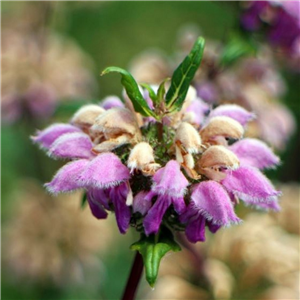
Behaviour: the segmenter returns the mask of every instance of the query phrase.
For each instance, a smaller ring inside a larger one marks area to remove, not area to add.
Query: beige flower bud
[[[106,141],[102,141],[91,150],[96,154],[99,153],[109,152],[118,147],[122,146],[122,145],[131,143],[132,139],[132,136],[127,134],[124,134],[117,137],[118,138],[113,138]]]
[[[190,124],[186,122],[182,122],[179,126],[176,131],[175,138],[175,142],[179,141],[189,154],[190,153],[198,153],[200,149],[201,145],[201,139],[199,134],[195,128]]]
[[[128,166],[131,170],[132,171],[135,169],[141,170],[142,172],[145,176],[149,175],[153,175],[158,168],[160,168],[159,164],[155,163],[154,159],[154,155],[152,147],[147,143],[145,142],[140,142],[131,150],[128,161]]]
[[[203,142],[215,142],[219,144],[221,139],[217,139],[221,137],[226,138],[241,139],[244,133],[244,129],[240,123],[233,119],[229,117],[225,116],[219,116],[211,119],[209,122],[200,132]]]
[[[196,164],[196,169],[199,173],[203,174],[209,178],[214,180],[219,181],[225,178],[226,174],[218,170],[223,167],[224,168],[234,170],[239,167],[239,161],[236,155],[232,152],[223,146],[216,145],[208,148],[203,154]]]
[[[129,110],[125,108],[116,107],[108,110],[97,118],[96,117],[95,123],[90,130],[95,133],[95,132],[104,133],[106,140],[116,138],[121,135],[127,134],[133,138],[139,139],[140,135],[139,127],[138,126],[135,115]]]
[[[236,170],[239,166],[239,160],[235,154],[234,153],[223,146],[219,145],[215,145],[210,147],[203,153],[203,154],[197,163],[202,168],[219,168],[223,167],[229,169]]]
[[[87,105],[85,105],[80,108],[73,116],[71,120],[71,123],[81,128],[88,128],[95,124],[95,119],[100,115],[105,112],[105,109],[97,105],[91,104]]]

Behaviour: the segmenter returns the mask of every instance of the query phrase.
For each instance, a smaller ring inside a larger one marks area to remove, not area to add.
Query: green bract
[[[172,232],[168,229],[163,227],[158,235],[151,235],[147,237],[143,233],[140,240],[132,245],[131,246],[131,250],[139,251],[143,258],[146,274],[146,279],[150,286],[153,288],[157,278],[160,263],[161,259],[166,253],[170,251],[177,252],[181,250],[180,246],[175,242]]]

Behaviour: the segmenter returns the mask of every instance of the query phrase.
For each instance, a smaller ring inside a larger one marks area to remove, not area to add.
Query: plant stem
[[[137,290],[138,285],[140,281],[143,270],[144,265],[143,264],[143,260],[141,255],[137,250],[134,260],[129,277],[123,294],[122,299],[123,300],[134,300]]]
[[[157,128],[158,140],[161,141],[163,140],[163,126],[162,122],[157,122],[156,125],[157,123]]]

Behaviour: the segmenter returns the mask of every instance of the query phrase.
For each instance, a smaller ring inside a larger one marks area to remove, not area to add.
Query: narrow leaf
[[[148,237],[143,234],[138,242],[134,243],[130,248],[133,250],[139,251],[143,257],[144,264],[146,273],[146,279],[150,286],[154,287],[158,274],[160,262],[162,258],[167,252],[172,251],[177,252],[181,250],[180,246],[175,242],[173,235],[170,230],[166,228],[162,228],[159,237],[152,235]]]
[[[147,90],[151,99],[155,104],[157,100],[157,97],[154,91],[150,85],[146,83],[140,83],[140,87],[141,86]]]
[[[157,96],[158,101],[159,103],[163,100],[164,100],[166,90],[165,92],[165,86],[166,82],[170,80],[170,78],[166,78],[160,85],[158,89]]]
[[[171,85],[166,95],[166,100],[167,106],[170,112],[175,111],[180,111],[186,96],[188,89],[193,78],[196,72],[200,65],[202,58],[204,49],[205,41],[201,36],[196,41],[191,51],[188,56],[186,56],[182,63],[178,67],[174,72],[171,81]]]
[[[132,102],[134,107],[135,111],[140,113],[144,116],[151,116],[155,117],[155,116],[154,112],[150,109],[146,101],[143,97],[135,80],[131,74],[125,70],[114,66],[106,68],[102,73],[101,76],[112,72],[116,72],[120,74],[121,74],[121,82],[125,89],[128,96]]]

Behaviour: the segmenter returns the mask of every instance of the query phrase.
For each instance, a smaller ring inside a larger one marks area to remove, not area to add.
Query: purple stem
[[[140,253],[137,250],[135,257],[131,270],[125,289],[122,298],[122,300],[134,300],[141,277],[143,270],[144,265],[143,264],[143,259]]]

